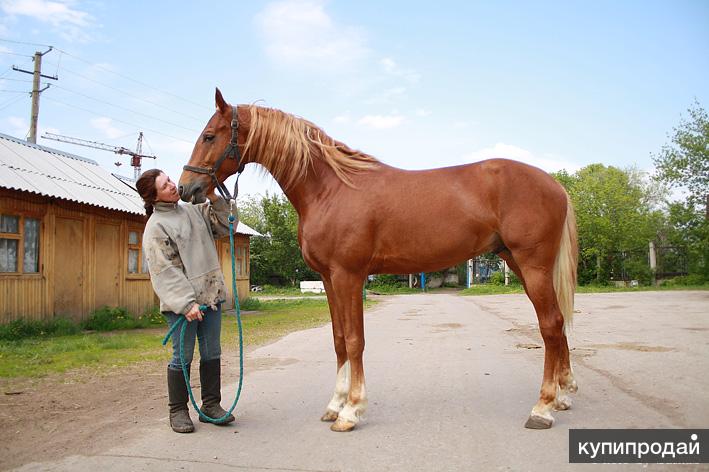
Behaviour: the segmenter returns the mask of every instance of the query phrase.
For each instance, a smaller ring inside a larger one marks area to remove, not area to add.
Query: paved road
[[[170,432],[166,421],[145,427],[131,439],[97,456],[72,456],[53,463],[27,464],[21,470],[79,470],[340,471],[541,470],[598,469],[594,466],[568,466],[568,428],[668,428],[709,426],[709,292],[649,292],[578,295],[572,357],[580,387],[572,411],[556,412],[556,425],[548,431],[529,431],[522,427],[537,397],[541,376],[543,354],[531,304],[521,295],[462,297],[447,294],[398,296],[386,299],[366,314],[367,347],[365,353],[369,412],[353,433],[337,434],[319,421],[334,387],[335,363],[329,326],[295,333],[250,354],[249,368],[235,426],[219,427],[197,423],[197,433],[181,436]],[[639,470],[636,466],[602,466],[606,470]],[[224,396],[230,398],[235,386],[227,385]]]

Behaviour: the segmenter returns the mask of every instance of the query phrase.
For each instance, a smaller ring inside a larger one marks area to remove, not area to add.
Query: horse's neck
[[[312,166],[308,171],[306,177],[292,185],[289,189],[274,176],[275,179],[301,218],[307,214],[307,210],[320,203],[330,193],[336,191],[339,186],[344,185],[328,165],[320,159],[316,158],[312,160]],[[273,177],[273,173],[266,167],[266,168]]]

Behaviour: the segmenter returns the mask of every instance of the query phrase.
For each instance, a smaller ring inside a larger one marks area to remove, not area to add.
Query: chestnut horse
[[[179,190],[183,201],[200,202],[213,195],[215,186],[250,163],[260,164],[275,178],[299,215],[298,239],[305,262],[322,276],[330,309],[337,365],[335,391],[321,420],[333,422],[332,431],[352,431],[367,406],[363,363],[364,337],[362,290],[367,274],[400,274],[438,271],[489,251],[499,255],[520,278],[536,312],[545,347],[543,379],[539,398],[524,426],[537,429],[552,427],[551,411],[570,408],[569,394],[578,390],[570,363],[566,334],[572,319],[577,263],[577,242],[575,216],[567,193],[551,176],[537,168],[510,160],[493,159],[466,165],[412,172],[392,167],[329,137],[313,123],[278,110],[248,105],[230,106],[216,89],[216,110],[196,143],[189,162],[179,179]]]

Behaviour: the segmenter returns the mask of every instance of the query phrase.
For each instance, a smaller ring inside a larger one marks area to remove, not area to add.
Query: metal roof
[[[57,150],[26,142],[0,133],[0,187],[25,191],[37,194],[135,214],[144,214],[143,203],[138,194],[101,167],[95,161]]]
[[[25,191],[37,194],[140,215],[145,215],[143,202],[134,187],[134,179],[111,173],[100,167],[96,161],[58,150],[31,143],[0,133],[0,188]],[[235,232],[251,236],[262,236],[258,232],[240,221]]]

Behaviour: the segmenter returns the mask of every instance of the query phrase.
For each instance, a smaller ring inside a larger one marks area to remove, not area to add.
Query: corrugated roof
[[[142,201],[138,194],[101,167],[95,161],[14,138],[0,133],[0,187],[25,191],[45,196],[58,198],[110,209],[136,214],[144,214]]]
[[[111,173],[100,167],[96,161],[58,150],[34,144],[0,133],[0,187],[9,189],[26,191],[37,194],[140,215],[144,214],[143,202],[134,187],[133,179]],[[261,235],[244,223],[239,222],[235,232],[251,236]]]

